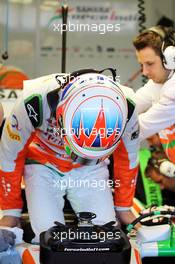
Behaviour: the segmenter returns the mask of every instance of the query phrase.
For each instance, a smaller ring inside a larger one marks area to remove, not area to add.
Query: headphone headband
[[[153,26],[155,27],[151,27],[147,29],[144,31],[142,32],[145,33],[152,32],[158,34],[156,35],[160,36],[161,40],[164,41],[169,41],[173,46],[175,43],[175,31],[173,29],[165,28],[167,27],[157,26]]]
[[[147,29],[146,32],[151,32],[155,33],[160,36],[160,37],[162,41],[166,38],[166,34],[164,30],[159,26],[159,28],[157,25],[156,27],[152,27]]]

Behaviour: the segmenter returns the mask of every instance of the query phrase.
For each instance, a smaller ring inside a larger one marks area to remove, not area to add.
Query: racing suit
[[[60,87],[62,87],[65,81],[65,75],[61,74],[53,74],[42,77],[32,80],[24,81],[24,89],[22,95],[18,100],[12,112],[5,122],[0,147],[0,162],[1,166],[0,175],[1,182],[0,189],[0,204],[3,211],[4,215],[19,216],[22,208],[21,191],[21,177],[24,176],[29,215],[31,220],[32,227],[36,235],[52,226],[55,220],[65,223],[62,210],[64,206],[64,200],[63,196],[67,195],[75,212],[86,211],[94,212],[97,216],[96,223],[100,224],[115,220],[115,214],[111,189],[108,183],[109,174],[107,169],[108,159],[96,165],[84,166],[72,161],[65,151],[63,145],[63,140],[58,133],[54,132],[56,125],[55,111],[62,91]],[[116,207],[120,210],[126,209],[132,205],[132,200],[134,196],[138,161],[138,123],[135,105],[130,99],[133,99],[133,92],[130,88],[124,87],[122,89],[126,96],[128,104],[128,120],[125,131],[119,144],[113,155],[114,159],[114,169],[115,191],[114,199]],[[101,186],[105,181],[105,186]]]
[[[163,84],[158,84],[149,79],[148,83],[141,88],[136,91],[136,103],[138,111],[139,116],[140,136],[140,140],[145,139],[157,133],[159,134],[159,137],[164,150],[169,160],[175,163],[175,73],[171,72],[169,77],[167,81]]]

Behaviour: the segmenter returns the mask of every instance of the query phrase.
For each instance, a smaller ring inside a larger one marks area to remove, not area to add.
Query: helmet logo
[[[109,148],[115,144],[120,134],[121,130],[121,118],[117,115],[117,111],[115,111],[116,107],[115,103],[103,98],[99,99],[101,100],[97,102],[97,98],[90,98],[92,99],[96,99],[91,102],[86,102],[85,108],[83,105],[74,113],[72,123],[73,140],[80,146],[86,148],[92,148],[96,150],[100,148],[103,149]],[[115,113],[111,113],[108,108],[104,106],[104,101],[112,104]],[[86,112],[87,110],[87,106],[90,114],[87,116]],[[99,104],[99,107],[95,106]]]

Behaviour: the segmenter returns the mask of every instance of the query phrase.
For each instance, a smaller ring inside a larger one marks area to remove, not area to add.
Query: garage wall
[[[76,31],[68,33],[67,44],[67,72],[82,68],[100,68],[113,67],[117,68],[117,72],[118,78],[121,83],[126,83],[136,89],[142,84],[140,77],[131,82],[127,82],[138,71],[139,67],[136,60],[134,50],[132,46],[132,40],[138,31],[138,25],[137,21],[138,15],[138,0],[126,0],[122,1],[114,0],[75,0],[73,1],[67,1],[70,7],[69,16],[69,22],[75,25],[83,24],[87,23],[92,26],[94,24],[98,25],[98,29],[100,24],[111,25],[117,29],[116,25],[120,25],[120,30],[104,31],[104,27],[97,31],[91,27],[91,31],[80,32]],[[13,65],[22,69],[31,78],[38,76],[61,71],[61,34],[58,29],[57,25],[61,23],[61,7],[56,0],[51,1],[41,0],[9,0],[9,27],[8,42],[9,58],[5,63],[8,65]],[[145,0],[146,26],[152,26],[164,15],[170,18],[174,19],[173,11],[175,7],[174,0],[161,0],[157,1],[153,0]],[[5,37],[6,17],[6,5],[7,1],[1,0],[0,5],[0,52],[3,53],[5,49],[5,45],[4,41]]]

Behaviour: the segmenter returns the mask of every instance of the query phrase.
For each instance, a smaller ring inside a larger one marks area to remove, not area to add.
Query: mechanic
[[[140,140],[148,139],[149,143],[154,146],[163,149],[165,156],[170,162],[175,163],[175,87],[175,76],[174,72],[175,68],[175,33],[172,28],[167,28],[160,26],[156,26],[147,29],[141,33],[134,39],[133,44],[136,49],[136,54],[138,61],[141,65],[143,75],[149,79],[147,83],[141,88],[136,91],[136,103],[138,108],[140,131]],[[162,189],[165,188],[175,192],[175,177],[169,178],[167,177],[155,168],[149,171],[149,176],[155,181],[159,183]]]
[[[4,214],[0,222],[0,226],[19,226],[22,205],[21,192],[21,178],[24,174],[26,195],[30,220],[37,241],[40,233],[53,226],[55,220],[64,223],[63,209],[64,205],[64,194],[68,198],[75,212],[85,211],[94,212],[98,216],[93,220],[97,224],[102,224],[116,220],[115,209],[120,218],[125,224],[129,223],[135,218],[130,209],[135,190],[135,186],[138,167],[138,151],[139,147],[138,138],[139,134],[137,117],[132,90],[123,86],[119,86],[110,78],[94,70],[81,70],[70,74],[53,74],[32,80],[24,81],[23,95],[18,100],[11,114],[6,120],[0,145],[0,157],[1,167],[0,176],[1,180],[0,191],[0,204]],[[113,204],[113,199],[108,178],[108,157],[113,152],[115,191],[114,197],[115,211]],[[101,182],[105,182],[105,188],[100,187]]]

